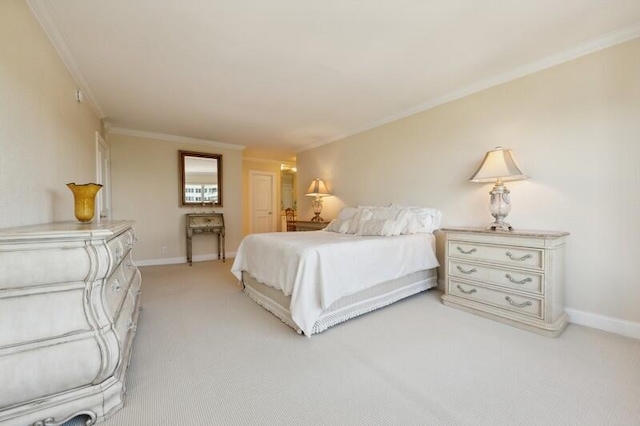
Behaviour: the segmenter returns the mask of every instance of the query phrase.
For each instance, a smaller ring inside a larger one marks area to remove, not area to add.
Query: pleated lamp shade
[[[472,182],[483,183],[494,182],[499,179],[503,181],[512,181],[526,179],[528,178],[520,169],[517,164],[510,149],[506,149],[501,147],[498,147],[491,151],[487,152],[479,168],[469,180]]]
[[[309,187],[305,193],[306,196],[322,197],[331,195],[326,186],[323,180],[319,178],[315,178],[311,183]]]

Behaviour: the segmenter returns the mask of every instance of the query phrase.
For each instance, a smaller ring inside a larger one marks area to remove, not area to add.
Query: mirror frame
[[[179,157],[180,183],[179,191],[180,189],[180,206],[183,207],[204,206],[219,207],[223,207],[222,174],[222,155],[220,154],[187,151],[179,150]],[[208,202],[202,202],[198,203],[194,202],[186,202],[185,197],[186,178],[185,173],[185,157],[195,157],[212,159],[216,160],[218,177],[217,181],[218,187],[218,203]]]

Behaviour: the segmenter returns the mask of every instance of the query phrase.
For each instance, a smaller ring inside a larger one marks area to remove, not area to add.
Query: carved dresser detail
[[[136,240],[131,221],[102,221],[90,224],[64,222],[5,229],[0,230],[0,425],[57,425],[78,415],[88,416],[87,424],[92,424],[109,416],[123,406],[125,375],[128,365],[140,307],[141,276],[132,259],[132,249]]]
[[[224,262],[226,257],[225,252],[225,227],[223,213],[198,213],[196,214],[186,214],[186,221],[187,255],[187,262],[191,267],[192,263],[192,239],[194,234],[212,233],[217,235],[217,257]]]
[[[446,234],[445,249],[445,294],[441,297],[444,304],[548,336],[555,337],[562,333],[568,322],[563,303],[564,255],[566,232],[534,231],[491,231],[475,228],[446,228],[441,230]]]

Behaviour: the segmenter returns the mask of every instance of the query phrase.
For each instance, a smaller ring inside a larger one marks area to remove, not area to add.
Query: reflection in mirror
[[[297,178],[296,168],[295,167],[282,164],[281,167],[281,210],[284,211],[288,209],[297,210],[296,190]]]
[[[291,165],[281,164],[280,184],[281,216],[281,231],[296,231],[295,221],[297,218],[297,202],[296,198],[297,174],[297,170],[295,166]]]
[[[188,206],[199,205],[204,206],[222,206],[222,156],[218,154],[213,154],[185,151],[179,151],[181,178],[181,206]]]

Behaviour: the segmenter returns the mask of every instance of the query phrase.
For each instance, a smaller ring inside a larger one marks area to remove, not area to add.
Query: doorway
[[[276,220],[278,215],[274,213],[276,205],[276,192],[275,188],[276,182],[276,174],[272,172],[250,170],[249,189],[250,233],[255,233],[276,232]]]

